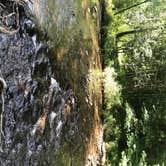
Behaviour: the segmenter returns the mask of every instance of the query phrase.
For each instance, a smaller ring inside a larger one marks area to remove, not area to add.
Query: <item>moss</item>
[[[94,136],[97,128],[101,129],[100,126],[99,110],[100,110],[102,101],[101,84],[101,64],[99,50],[98,38],[96,25],[97,21],[97,14],[94,18],[94,7],[99,5],[97,1],[88,1],[90,0],[76,1],[73,5],[70,0],[61,7],[64,13],[59,12],[57,17],[57,8],[54,14],[51,1],[48,5],[50,11],[48,15],[50,22],[45,24],[43,28],[47,31],[49,41],[46,42],[50,44],[51,50],[48,56],[54,59],[55,64],[53,64],[54,68],[54,73],[57,79],[61,86],[65,89],[72,89],[77,99],[78,104],[80,109],[79,114],[79,125],[78,123],[79,132],[82,133],[82,140],[83,141],[79,140],[77,145],[71,145],[67,143],[63,142],[63,148],[61,148],[60,153],[55,164],[56,165],[66,166],[70,165],[75,166],[81,166],[85,165],[85,161],[89,153],[97,158],[97,147],[93,145],[95,145],[98,138]],[[68,17],[68,6],[72,6],[73,8],[75,20],[73,23],[69,22],[71,16],[69,16],[69,19],[63,22],[56,19],[58,18],[62,20],[66,13]],[[89,102],[86,102],[86,98],[88,98]],[[77,147],[77,151],[73,151],[72,149],[76,149]],[[85,118],[86,123],[82,122]],[[61,28],[61,23],[63,24]],[[90,143],[88,141],[89,139]]]
[[[85,164],[83,158],[80,158],[80,153],[78,151],[82,151],[82,149],[79,149],[76,154],[74,156],[73,153],[70,151],[72,151],[71,147],[68,144],[64,143],[63,148],[62,146],[61,152],[58,157],[58,159],[55,164],[54,166],[84,166]]]

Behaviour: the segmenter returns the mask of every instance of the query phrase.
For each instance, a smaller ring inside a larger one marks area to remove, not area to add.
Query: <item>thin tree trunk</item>
[[[126,8],[120,10],[113,15],[117,15],[126,11],[133,8],[143,4],[151,1],[152,0],[145,0],[145,1],[132,5]]]

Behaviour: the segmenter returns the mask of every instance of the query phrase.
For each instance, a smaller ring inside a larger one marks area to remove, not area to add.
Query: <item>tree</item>
[[[161,0],[153,1],[122,1],[114,0],[111,8],[107,8],[107,13],[110,17],[110,22],[107,28],[107,37],[105,43],[106,57],[109,57],[106,64],[108,65],[112,65],[117,73],[117,79],[121,86],[121,95],[119,104],[114,103],[112,107],[106,110],[106,117],[113,117],[104,123],[108,124],[106,131],[112,130],[110,128],[116,124],[116,126],[111,132],[115,131],[113,137],[119,139],[115,141],[112,137],[108,139],[109,131],[106,135],[106,141],[108,144],[109,150],[106,157],[110,160],[107,162],[116,166],[118,162],[121,165],[125,164],[130,165],[145,165],[164,164],[165,160],[165,154],[164,149],[165,145],[164,140],[166,137],[166,133],[162,130],[166,127],[165,120],[165,97],[166,99],[165,90],[165,65],[166,60],[164,55],[165,53],[166,40],[165,31],[165,20],[166,16],[165,11],[165,2]],[[120,112],[125,116],[115,116],[114,112],[114,108]],[[121,154],[116,160],[112,160],[115,151]],[[112,149],[112,155],[111,152],[111,144],[117,144],[116,149]],[[120,118],[121,123],[119,126],[118,124]],[[120,143],[123,142],[123,148],[120,148],[122,144]],[[109,43],[109,41],[114,41],[116,42]]]

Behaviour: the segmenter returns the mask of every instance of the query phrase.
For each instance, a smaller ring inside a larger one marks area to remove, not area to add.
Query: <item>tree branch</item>
[[[134,29],[136,30],[132,30],[118,33],[116,36],[117,39],[122,37],[126,35],[134,34],[139,32],[143,32],[143,29]]]
[[[159,26],[152,27],[141,29],[136,29],[123,32],[121,32],[116,35],[116,39],[118,39],[126,35],[135,34],[135,33],[139,33],[151,30],[156,30],[160,28],[166,28],[166,24],[161,24],[163,25],[157,25]]]
[[[146,0],[142,2],[140,2],[138,3],[130,6],[126,8],[120,10],[113,15],[116,15],[122,13],[125,11],[138,6],[151,1],[152,0]]]

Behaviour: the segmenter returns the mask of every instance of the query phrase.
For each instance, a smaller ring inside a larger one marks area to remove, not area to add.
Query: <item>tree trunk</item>
[[[8,33],[4,34],[6,32],[0,34],[1,41],[0,48],[0,62],[3,78],[7,84],[7,89],[4,95],[5,100],[3,118],[3,125],[4,137],[1,133],[1,140],[0,165],[8,165],[27,166],[31,165],[68,166],[95,166],[104,164],[104,156],[103,129],[100,117],[100,113],[102,106],[102,74],[100,55],[100,50],[98,42],[99,22],[100,15],[98,2],[94,3],[87,0],[80,1],[68,0],[34,0],[26,5],[19,2],[13,5],[13,1],[7,1],[1,4],[7,7],[6,14],[20,24],[12,25],[12,32],[18,28],[20,30],[13,34]],[[14,6],[15,14],[20,17],[12,17],[11,12]]]

